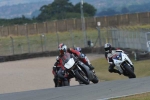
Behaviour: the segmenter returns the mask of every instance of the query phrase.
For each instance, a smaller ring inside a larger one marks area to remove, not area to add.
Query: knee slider
[[[112,71],[114,70],[109,68],[108,70],[110,73],[114,72]]]

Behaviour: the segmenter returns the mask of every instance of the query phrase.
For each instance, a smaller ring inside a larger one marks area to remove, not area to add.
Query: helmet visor
[[[60,47],[57,49],[62,50],[62,48]]]
[[[109,52],[110,50],[110,48],[105,48],[105,52]]]
[[[59,50],[60,54],[64,54],[64,51],[63,50]]]

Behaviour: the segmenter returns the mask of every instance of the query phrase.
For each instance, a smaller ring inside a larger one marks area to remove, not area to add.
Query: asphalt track
[[[0,100],[107,100],[111,98],[125,96],[130,95],[143,93],[148,92],[150,92],[150,77],[147,77],[143,78],[129,79],[121,80],[109,81],[101,82],[97,83],[99,84],[81,85],[77,85],[69,87],[68,86],[66,87],[53,88],[37,90],[21,92],[12,93],[0,94]]]

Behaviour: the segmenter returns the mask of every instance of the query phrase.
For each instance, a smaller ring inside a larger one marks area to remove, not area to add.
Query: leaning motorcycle
[[[84,84],[89,84],[91,80],[93,83],[98,83],[98,79],[94,72],[90,70],[88,66],[87,66],[83,63],[76,57],[72,54],[68,53],[65,53],[63,57],[62,58],[64,65],[64,66],[67,70],[68,73],[80,81]]]
[[[134,68],[133,64],[127,55],[128,54],[126,54],[123,52],[117,52],[117,54],[112,57],[114,63],[116,67],[120,72],[122,74],[125,76],[129,77],[130,78],[136,78],[136,76],[134,72]]]
[[[69,86],[70,86],[70,79],[68,77],[68,73],[65,73],[64,77],[66,77],[64,79],[60,78],[56,73],[57,77],[56,75],[54,81],[56,82],[56,86],[55,87]],[[57,71],[56,72],[57,74]]]
[[[56,87],[69,86],[70,84],[70,80],[66,79],[67,80],[62,80],[62,79],[58,77],[56,83],[57,81],[57,86]]]

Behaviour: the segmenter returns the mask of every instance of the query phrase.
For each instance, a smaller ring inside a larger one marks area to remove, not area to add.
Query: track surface
[[[53,66],[55,61],[56,61],[56,57],[44,57],[42,58],[38,58],[22,60],[9,62],[0,63],[0,94],[4,93],[8,93],[17,92],[33,90],[42,89],[53,88],[54,86],[53,80],[52,69]],[[102,57],[104,57],[104,55],[90,54],[88,54],[89,59],[92,60]],[[71,81],[71,85],[78,85],[78,81],[77,83],[73,78]]]
[[[52,68],[54,62],[56,57],[43,57],[45,58],[40,58],[24,60],[9,62],[1,63],[0,66],[0,78],[1,82],[0,83],[0,100],[94,100],[107,99],[120,96],[129,95],[147,92],[150,92],[150,87],[149,85],[150,81],[150,77],[142,78],[131,79],[121,80],[112,81],[100,82],[98,84],[82,85],[78,85],[77,81],[72,80],[71,87],[65,87],[53,88],[54,86],[52,79],[53,79],[53,75],[51,74]],[[91,54],[87,56],[90,58],[88,59],[92,60],[96,59],[100,57],[105,57],[102,55],[95,55]]]
[[[141,93],[150,91],[150,87],[149,85],[150,81],[150,77],[146,77],[148,78],[140,78],[132,79],[120,80],[103,82],[96,84],[84,85],[80,86],[64,87],[55,88],[39,90],[30,91],[17,93],[3,94],[0,95],[0,100],[105,100],[109,98],[126,95]]]

